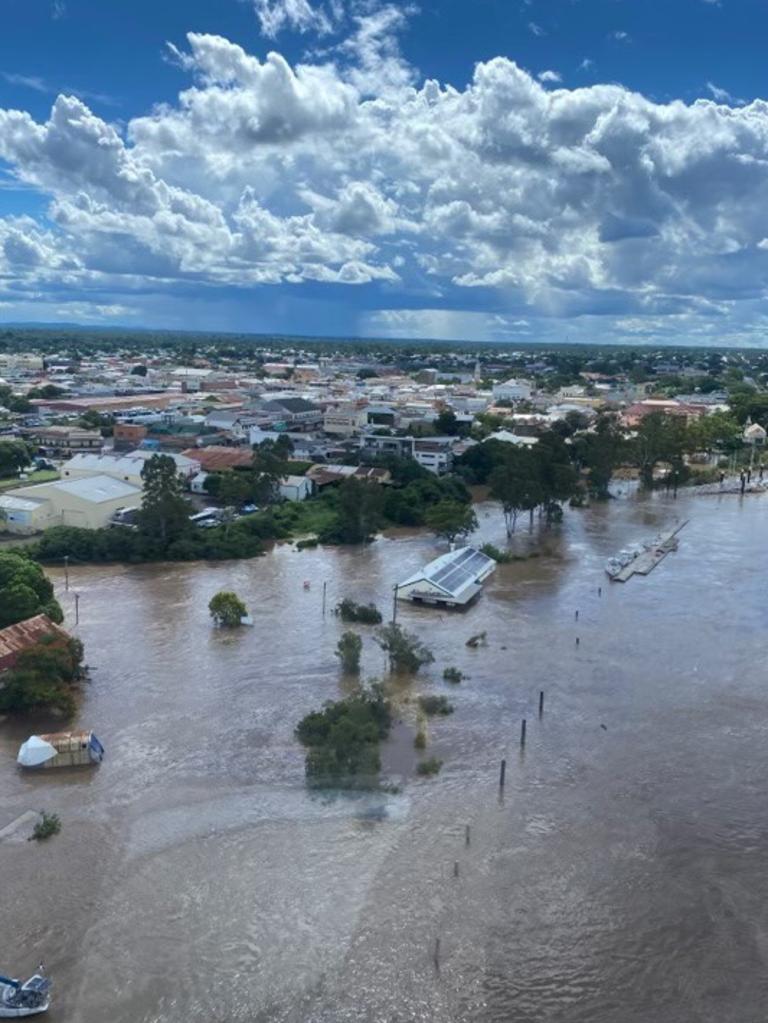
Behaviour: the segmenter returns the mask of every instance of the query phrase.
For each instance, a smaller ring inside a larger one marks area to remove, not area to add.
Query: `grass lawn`
[[[315,498],[300,502],[287,502],[278,506],[274,512],[276,520],[291,531],[292,536],[297,537],[320,533],[324,529],[332,525],[336,519],[336,512],[326,500]]]
[[[59,479],[59,473],[54,470],[39,470],[28,474],[27,480],[22,480],[16,477],[0,479],[0,493],[7,490],[23,487],[38,483],[49,482],[53,480]]]

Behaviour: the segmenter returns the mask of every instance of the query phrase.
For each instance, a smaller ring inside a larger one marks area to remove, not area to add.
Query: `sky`
[[[768,3],[756,0],[294,0],[0,0],[0,322],[30,322],[266,333],[491,341],[768,346]]]

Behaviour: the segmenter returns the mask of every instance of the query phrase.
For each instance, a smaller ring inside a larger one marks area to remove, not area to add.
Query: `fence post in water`
[[[65,584],[65,591],[69,591],[69,581],[68,568],[69,556],[64,556]]]
[[[543,715],[544,703],[544,691],[540,691],[539,694],[538,712],[540,719]]]
[[[578,608],[575,612],[575,620],[578,621],[579,617],[579,612]]]
[[[459,863],[458,861],[454,861],[454,872],[453,870],[454,877],[458,878],[459,876]]]
[[[526,738],[526,730],[527,724],[526,719],[522,719],[521,724],[520,744],[521,748],[525,748]]]
[[[439,973],[440,963],[440,939],[439,937],[435,939],[434,956],[434,964],[435,968]]]
[[[499,787],[503,788],[505,784],[506,763],[506,759],[502,759],[500,766]]]
[[[468,847],[470,844],[470,826],[466,824],[465,829],[465,845]]]
[[[599,598],[602,594],[602,588],[600,585],[598,588],[598,596]]]
[[[323,616],[326,612],[326,603],[327,585],[327,581],[323,583],[322,609]]]
[[[575,640],[575,645],[578,646],[580,645],[580,638],[577,636]]]
[[[399,584],[395,584],[393,590],[393,608],[392,625],[396,624],[397,618],[397,604],[398,596]]]
[[[74,594],[75,606],[75,625],[79,625],[79,603],[80,595],[77,593]]]

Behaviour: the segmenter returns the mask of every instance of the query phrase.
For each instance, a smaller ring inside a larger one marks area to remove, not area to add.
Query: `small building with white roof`
[[[467,546],[452,551],[433,560],[402,582],[397,585],[397,598],[415,603],[460,608],[468,606],[481,592],[482,584],[496,569],[496,561],[475,548]]]

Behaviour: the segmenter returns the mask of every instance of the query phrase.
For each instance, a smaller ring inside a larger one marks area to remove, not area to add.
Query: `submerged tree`
[[[209,602],[209,611],[215,623],[219,626],[231,628],[241,626],[243,617],[248,613],[245,605],[235,593],[226,591],[220,591]]]
[[[426,525],[436,536],[445,538],[452,543],[458,538],[467,536],[477,528],[477,519],[471,506],[456,501],[444,500],[427,508],[424,514],[424,520]]]
[[[361,637],[352,631],[346,631],[342,635],[337,645],[335,653],[340,660],[343,671],[350,673],[357,673],[360,669],[360,659],[363,643]]]
[[[421,667],[434,662],[434,656],[416,635],[405,630],[393,622],[383,627],[378,630],[376,640],[380,647],[388,654],[391,671],[412,674],[417,673]]]

